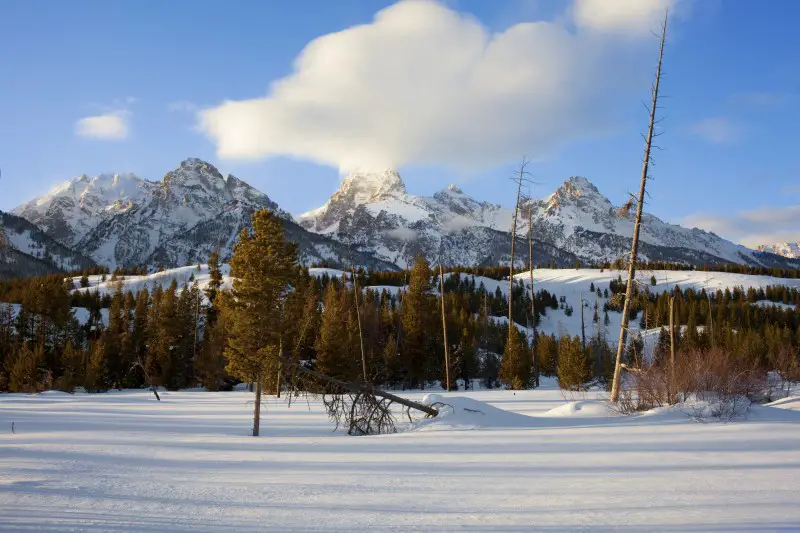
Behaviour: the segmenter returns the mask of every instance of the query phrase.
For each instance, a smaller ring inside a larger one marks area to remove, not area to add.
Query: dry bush
[[[618,408],[621,413],[628,414],[677,403],[692,404],[693,414],[698,418],[710,417],[727,420],[744,414],[752,402],[762,397],[766,381],[764,373],[755,366],[735,359],[731,353],[718,348],[705,351],[688,351],[676,353],[676,365],[672,384],[672,373],[668,362],[665,366],[651,365],[633,372],[629,376],[629,386],[623,390]]]

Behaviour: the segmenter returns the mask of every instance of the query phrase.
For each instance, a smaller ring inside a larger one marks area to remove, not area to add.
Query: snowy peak
[[[591,212],[607,212],[613,208],[611,202],[604,196],[600,192],[597,187],[585,178],[576,176],[568,179],[546,200],[546,213],[551,216],[556,214],[560,208],[571,207],[582,211]]]
[[[760,251],[774,254],[791,259],[800,259],[800,242],[785,242],[781,243],[777,243],[769,245],[761,245],[756,248]]]
[[[344,179],[339,190],[335,195],[342,199],[346,199],[361,203],[377,200],[385,196],[406,194],[405,186],[397,170],[388,169],[382,172],[354,172]]]

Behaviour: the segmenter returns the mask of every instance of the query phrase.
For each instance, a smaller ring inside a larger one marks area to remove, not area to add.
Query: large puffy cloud
[[[701,214],[693,215],[686,218],[680,223],[685,226],[696,227],[715,232],[719,235],[753,248],[762,245],[768,245],[780,242],[800,242],[800,204],[781,207],[768,207],[743,211],[723,216],[717,216]]]
[[[588,24],[587,1],[574,5],[575,31],[557,22],[520,23],[493,35],[476,20],[432,1],[408,0],[378,12],[373,22],[323,36],[309,43],[296,60],[293,74],[272,84],[267,97],[225,102],[199,113],[199,126],[216,145],[220,158],[252,159],[280,155],[309,159],[345,170],[398,166],[408,163],[477,168],[501,163],[524,154],[537,158],[547,154],[566,140],[600,131],[606,126],[606,91],[610,75],[603,60],[609,37],[583,28]],[[649,16],[662,11],[663,0],[614,0],[614,5],[647,5]],[[624,26],[632,23],[627,11],[615,8],[609,18],[624,17]],[[593,30],[609,26],[596,20],[588,26]]]

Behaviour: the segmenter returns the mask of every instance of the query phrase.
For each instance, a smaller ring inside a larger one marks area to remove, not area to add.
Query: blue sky
[[[429,194],[454,182],[475,198],[509,205],[513,192],[508,176],[523,153],[534,157],[535,194],[545,196],[571,175],[585,175],[616,203],[637,186],[647,114],[643,108],[654,68],[657,41],[642,29],[656,28],[652,17],[668,0],[627,0],[654,4],[650,14],[591,10],[593,1],[625,7],[626,0],[576,0],[572,3],[546,0],[448,1],[433,9],[398,5],[374,17],[392,2],[363,0],[276,2],[249,1],[49,1],[7,0],[0,2],[0,170],[0,209],[9,209],[76,175],[129,171],[155,181],[187,157],[200,157],[256,186],[294,214],[317,207],[337,188],[342,171],[360,165],[398,165],[411,193]],[[694,224],[748,245],[775,240],[800,240],[800,163],[796,125],[800,119],[800,37],[793,26],[800,16],[800,1],[781,0],[759,3],[743,0],[683,0],[674,5],[665,60],[663,129],[650,188],[649,210],[667,221]],[[481,37],[502,53],[463,56],[464,48],[480,47]],[[424,18],[433,27],[417,30]]]

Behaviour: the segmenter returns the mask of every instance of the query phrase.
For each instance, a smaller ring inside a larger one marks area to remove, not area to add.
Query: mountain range
[[[156,183],[131,174],[103,174],[93,177],[79,176],[3,215],[7,242],[5,261],[19,264],[23,255],[52,269],[71,269],[93,262],[111,267],[139,265],[173,267],[204,262],[213,249],[219,249],[224,260],[230,256],[235,239],[256,209],[269,208],[282,218],[287,238],[298,244],[299,258],[304,264],[359,265],[379,269],[406,268],[418,253],[447,265],[490,265],[509,261],[513,209],[473,199],[453,184],[430,197],[409,194],[397,171],[351,174],[324,205],[295,218],[258,190],[232,175],[225,177],[212,164],[190,157]],[[546,198],[522,201],[517,223],[517,235],[527,237],[530,218],[534,233],[534,264],[572,265],[577,259],[587,264],[613,260],[627,256],[633,231],[632,215],[612,204],[591,182],[581,177],[571,177]],[[677,261],[693,264],[734,263],[769,266],[799,266],[800,261],[775,254],[774,249],[754,250],[738,245],[709,232],[666,223],[651,215],[644,215],[640,251],[641,259]],[[517,262],[528,263],[527,238],[518,241]]]
[[[760,245],[757,250],[779,255],[787,258],[800,259],[800,242],[784,242],[782,243],[777,243],[769,245]]]

